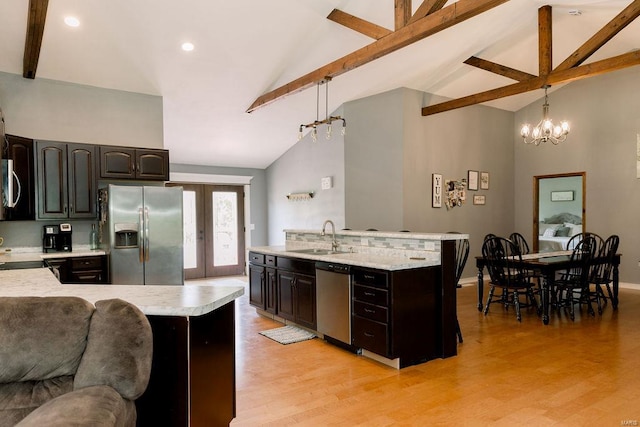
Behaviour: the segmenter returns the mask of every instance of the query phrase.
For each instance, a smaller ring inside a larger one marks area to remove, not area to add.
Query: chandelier
[[[331,77],[327,76],[317,84],[316,121],[306,124],[300,124],[299,129],[298,140],[301,140],[303,136],[303,131],[308,128],[311,128],[311,137],[313,142],[317,142],[318,126],[326,124],[327,125],[326,134],[326,139],[331,139],[332,133],[332,122],[337,121],[342,121],[341,135],[346,135],[346,120],[340,116],[328,116],[328,88]],[[320,92],[320,87],[322,84],[326,84],[325,88],[325,120],[319,120]]]
[[[547,90],[549,86],[545,85],[544,87],[545,93],[543,108],[543,116],[541,121],[536,126],[532,128],[530,124],[523,124],[520,133],[523,139],[526,144],[534,144],[537,146],[541,143],[551,141],[555,146],[565,140],[570,130],[569,124],[567,121],[563,121],[558,125],[554,125],[551,119],[548,117],[549,109]]]

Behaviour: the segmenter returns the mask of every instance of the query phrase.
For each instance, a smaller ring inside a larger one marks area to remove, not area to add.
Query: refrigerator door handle
[[[149,228],[149,210],[146,206],[144,209],[145,218],[144,220],[145,228],[144,232],[145,252],[145,261],[149,261],[150,257],[150,249]]]
[[[144,222],[143,209],[139,207],[138,211],[139,217],[139,236],[144,236]],[[144,262],[144,241],[139,241],[139,245],[138,243],[139,251],[139,262],[142,263]]]

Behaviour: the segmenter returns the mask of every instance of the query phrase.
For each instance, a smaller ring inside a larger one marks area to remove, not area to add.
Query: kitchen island
[[[287,240],[283,246],[254,247],[249,249],[249,300],[259,313],[286,323],[290,322],[318,332],[331,342],[348,345],[353,350],[393,367],[400,368],[438,358],[450,357],[457,354],[456,319],[455,249],[457,240],[468,239],[468,235],[441,233],[378,232],[344,230],[334,233],[323,233],[318,230],[285,230]],[[349,293],[341,292],[340,302],[349,312],[343,322],[349,330],[342,327],[335,331],[344,337],[337,342],[322,329],[316,314],[323,312],[322,301],[329,288],[321,278],[327,275],[316,270],[323,262],[350,276]]]
[[[142,397],[136,401],[138,412],[138,425],[207,426],[228,425],[235,415],[235,300],[244,294],[244,288],[240,286],[149,286],[105,285],[61,285],[50,270],[45,268],[0,271],[0,297],[35,296],[76,296],[93,303],[102,299],[119,298],[133,303],[149,318],[154,336],[154,356],[149,386]]]

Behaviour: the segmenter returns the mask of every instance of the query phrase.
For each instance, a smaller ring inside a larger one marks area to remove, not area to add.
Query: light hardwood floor
[[[286,425],[322,426],[332,425],[400,426],[463,425],[607,426],[636,425],[640,422],[640,291],[621,289],[619,310],[614,312],[609,304],[601,316],[591,317],[582,312],[573,323],[566,314],[553,315],[549,326],[544,326],[534,312],[524,311],[522,323],[517,322],[512,308],[508,313],[495,304],[486,317],[476,310],[476,286],[460,288],[458,295],[458,315],[464,337],[456,357],[434,360],[399,371],[342,350],[319,339],[287,345],[281,345],[258,334],[262,330],[277,327],[281,324],[257,315],[244,295],[237,303],[237,416],[231,426]]]

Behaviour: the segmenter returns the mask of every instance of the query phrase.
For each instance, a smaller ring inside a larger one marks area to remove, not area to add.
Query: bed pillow
[[[577,234],[581,234],[582,232],[582,224],[577,224],[565,223],[564,226],[569,228],[569,232],[568,236],[573,236]]]
[[[539,224],[539,235],[542,236],[548,237],[552,237],[555,235],[555,231],[559,226],[560,228],[561,224],[546,224],[543,223]],[[551,234],[545,234],[549,229],[551,230]]]
[[[555,235],[555,231],[557,231],[553,228],[548,228],[544,231],[543,236],[544,237],[554,237]]]
[[[571,228],[565,226],[561,226],[556,229],[555,236],[560,237],[568,237],[571,230]]]

